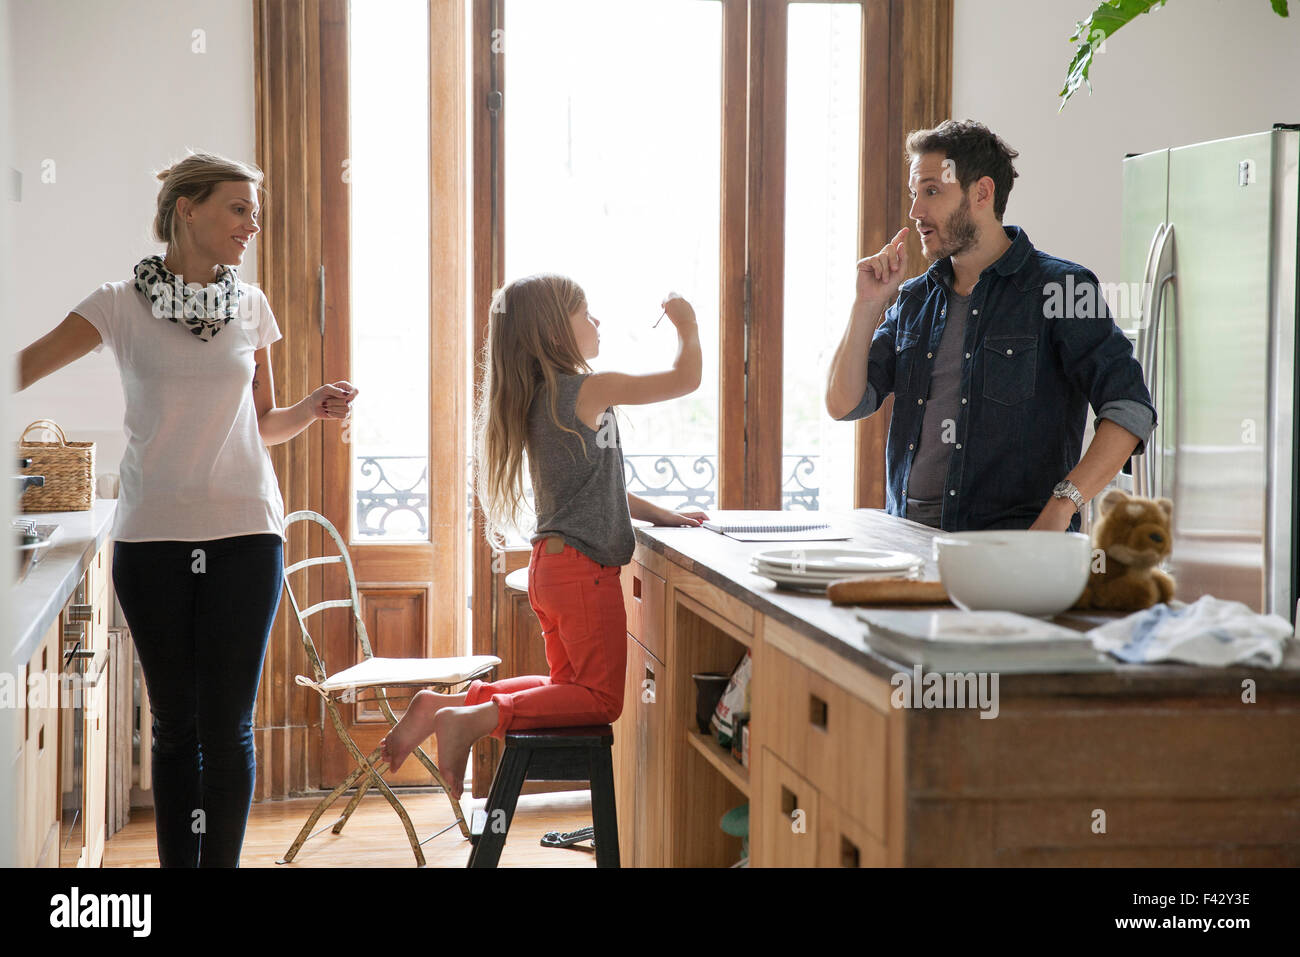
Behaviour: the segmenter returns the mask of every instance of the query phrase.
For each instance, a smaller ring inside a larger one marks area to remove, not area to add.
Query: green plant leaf
[[[1106,0],[1098,5],[1087,19],[1076,22],[1076,29],[1069,41],[1080,44],[1068,67],[1064,85],[1059,94],[1061,101],[1058,113],[1081,85],[1087,85],[1090,95],[1092,90],[1089,73],[1096,51],[1107,38],[1137,17],[1164,5],[1167,0]],[[1270,0],[1273,11],[1281,17],[1289,17],[1288,0]]]
[[[1079,47],[1069,65],[1064,86],[1058,95],[1063,98],[1058,112],[1081,85],[1086,85],[1091,94],[1089,71],[1096,51],[1110,36],[1137,17],[1165,4],[1166,0],[1106,0],[1096,7],[1087,19],[1076,22],[1075,33],[1068,39],[1073,43],[1078,43]]]

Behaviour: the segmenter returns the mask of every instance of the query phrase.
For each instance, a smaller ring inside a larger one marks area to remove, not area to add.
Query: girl
[[[630,561],[635,545],[631,517],[666,525],[698,525],[708,517],[700,511],[672,513],[628,493],[612,405],[652,403],[689,394],[700,385],[702,359],[694,311],[684,299],[673,297],[661,304],[679,334],[679,350],[671,370],[651,374],[591,373],[588,363],[599,351],[599,321],[590,315],[583,290],[571,280],[556,275],[536,275],[514,281],[498,292],[491,307],[482,391],[477,408],[478,490],[493,545],[501,547],[504,529],[517,526],[523,507],[522,460],[527,451],[537,521],[529,567],[529,600],[542,626],[550,677],[524,676],[492,682],[473,681],[465,693],[451,696],[419,691],[402,719],[381,744],[383,756],[396,771],[416,745],[431,733],[436,734],[438,762],[451,796],[460,799],[470,746],[484,734],[503,739],[505,730],[612,723],[622,711],[627,638],[619,567]]]
[[[343,419],[358,391],[345,381],[322,386],[288,409],[275,406],[269,346],[282,335],[262,291],[239,280],[235,270],[258,227],[260,169],[208,153],[194,153],[164,172],[152,231],[167,253],[137,263],[132,280],[106,283],[82,301],[58,327],[20,353],[19,390],[106,344],[116,357],[124,389],[127,447],[120,466],[120,494],[114,524],[113,583],[141,662],[153,712],[153,790],[159,862],[163,866],[237,867],[254,786],[252,713],[268,637],[279,604],[283,575],[283,501],[266,447],[293,439],[318,418]]]

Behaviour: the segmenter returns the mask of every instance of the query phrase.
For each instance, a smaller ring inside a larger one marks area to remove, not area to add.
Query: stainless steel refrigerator
[[[1174,547],[1167,567],[1177,580],[1176,598],[1190,602],[1204,594],[1241,601],[1258,611],[1275,613],[1294,621],[1297,610],[1297,447],[1296,424],[1297,229],[1300,218],[1300,127],[1279,125],[1271,131],[1130,156],[1123,161],[1123,286],[1112,292],[1112,308],[1128,314],[1115,317],[1133,339],[1160,420],[1144,454],[1131,460],[1134,491],[1140,495],[1169,497],[1173,501]]]

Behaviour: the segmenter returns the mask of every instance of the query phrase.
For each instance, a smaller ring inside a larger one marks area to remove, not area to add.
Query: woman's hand
[[[347,417],[350,412],[352,402],[359,393],[358,389],[344,379],[334,383],[321,386],[309,395],[309,405],[314,417],[320,419],[342,419]]]

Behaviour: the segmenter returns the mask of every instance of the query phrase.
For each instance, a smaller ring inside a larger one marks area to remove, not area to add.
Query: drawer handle
[[[635,600],[640,601],[642,597],[642,584],[640,576],[633,575],[632,580],[632,595]]]
[[[783,785],[781,786],[781,807],[783,815],[789,820],[799,808],[798,796]]]
[[[847,868],[860,868],[860,853],[858,847],[841,834],[840,863],[841,866]]]
[[[75,623],[84,622],[92,622],[94,617],[94,607],[90,604],[71,603],[67,608],[65,619],[66,621]]]
[[[828,703],[814,694],[809,695],[809,719],[811,724],[823,731],[828,731]]]

